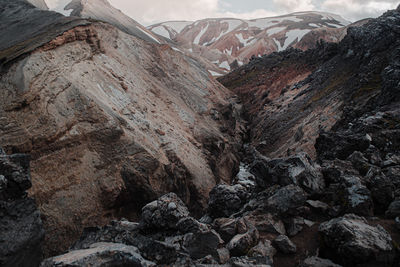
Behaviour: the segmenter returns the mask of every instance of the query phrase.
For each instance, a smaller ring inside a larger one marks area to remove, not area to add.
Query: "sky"
[[[174,20],[185,20],[192,21],[206,18],[227,17],[250,19],[280,15],[298,11],[325,11],[341,15],[344,18],[353,22],[362,19],[372,17],[377,17],[389,9],[394,9],[400,4],[400,0],[109,0],[111,4],[142,24],[147,26],[159,22]],[[45,0],[50,6],[59,1],[67,1],[65,0]]]

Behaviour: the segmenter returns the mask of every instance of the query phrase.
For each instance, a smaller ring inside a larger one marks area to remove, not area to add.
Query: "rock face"
[[[220,68],[214,75],[230,71],[249,62],[252,57],[257,57],[278,51],[282,51],[290,47],[300,48],[304,50],[315,47],[316,43],[320,40],[324,40],[328,42],[339,42],[346,34],[347,30],[347,26],[350,22],[337,15],[323,12],[299,12],[277,17],[263,18],[252,20],[230,19],[224,18],[199,20],[195,22],[183,21],[177,21],[165,22],[149,26],[148,28],[155,33],[178,43],[182,49],[189,50],[193,53],[205,58]]]
[[[198,63],[165,45],[151,44],[103,23],[94,23],[71,29],[49,42],[46,38],[39,40],[47,43],[35,50],[21,60],[8,65],[0,76],[0,142],[8,152],[28,153],[32,155],[32,174],[33,186],[30,192],[36,199],[43,215],[45,229],[55,235],[46,236],[46,253],[56,253],[66,249],[77,237],[83,227],[104,224],[117,216],[134,217],[145,204],[168,192],[174,191],[195,213],[206,208],[208,194],[218,181],[229,182],[240,165],[236,151],[240,144],[240,137],[236,135],[242,127],[234,118],[237,105],[229,91],[216,82]],[[25,29],[17,11],[17,19],[10,15],[8,21],[12,27]],[[34,17],[47,15],[46,11],[32,8],[28,10]],[[218,120],[210,114],[221,109],[226,111]],[[47,19],[57,23],[59,17],[50,12]],[[21,35],[21,43],[30,39],[30,35]],[[25,4],[17,7],[26,13]],[[16,1],[6,5],[18,5]]]
[[[86,25],[90,22],[79,18],[66,18],[60,14],[43,11],[37,8],[24,0],[3,0],[0,4],[0,24],[5,26],[1,28],[0,41],[0,70],[4,67],[3,65],[49,42],[63,32],[79,25]],[[36,1],[31,3],[38,3]]]
[[[31,181],[29,169],[29,156],[20,154],[8,156],[3,153],[0,148],[0,230],[1,234],[0,247],[0,265],[6,267],[19,266],[23,267],[36,266],[40,263],[42,256],[42,248],[44,232],[38,209],[34,200],[28,197],[26,192],[31,186]]]
[[[321,253],[326,256],[330,257],[334,260],[347,266],[356,263],[370,263],[374,262],[384,264],[390,264],[394,259],[394,249],[392,245],[392,240],[390,236],[383,227],[379,226],[375,227],[368,225],[365,219],[352,215],[346,215],[343,217],[331,220],[320,225],[319,229],[322,239],[323,244]]]

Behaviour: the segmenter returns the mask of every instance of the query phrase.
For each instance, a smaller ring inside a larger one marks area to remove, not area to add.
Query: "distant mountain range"
[[[201,56],[207,59],[216,65],[226,73],[237,67],[249,62],[252,57],[257,57],[278,51],[282,51],[290,47],[298,48],[304,50],[315,47],[316,42],[321,39],[328,42],[338,42],[345,36],[347,27],[351,22],[346,20],[338,15],[322,12],[296,12],[288,15],[250,20],[234,19],[228,18],[210,19],[206,19],[193,22],[183,21],[175,21],[159,23],[148,27],[150,30],[159,35],[174,41],[181,47]]]

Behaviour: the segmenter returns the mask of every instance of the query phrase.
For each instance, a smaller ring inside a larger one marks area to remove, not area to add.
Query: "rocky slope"
[[[199,219],[194,218],[182,200],[175,193],[168,193],[144,206],[138,223],[120,220],[103,227],[87,228],[68,253],[45,260],[41,266],[67,266],[84,262],[92,264],[106,262],[112,265],[135,262],[139,266],[317,266],[398,266],[400,257],[400,106],[400,33],[397,28],[400,23],[400,5],[397,10],[392,10],[360,27],[349,29],[349,33],[340,44],[322,44],[316,49],[304,52],[293,50],[255,60],[220,80],[242,96],[244,107],[248,112],[252,134],[249,139],[262,140],[262,144],[250,143],[243,147],[241,169],[231,183],[222,183],[214,187],[209,194],[207,213]],[[289,138],[282,134],[276,139],[278,144],[270,142],[270,132],[300,127],[307,120],[300,133]],[[292,142],[290,138],[297,138],[298,150],[287,150],[288,156],[272,159],[266,156],[281,154],[279,147]],[[330,105],[336,117],[330,118],[327,109]],[[277,152],[269,150],[271,145],[278,146]],[[323,116],[331,120],[325,125],[317,125],[327,120]],[[315,160],[301,150],[310,152]],[[278,119],[286,115],[286,120]]]
[[[334,14],[319,12],[300,12],[282,16],[252,20],[230,19],[207,19],[194,22],[181,22],[177,21],[160,23],[148,27],[153,32],[177,42],[181,47],[201,56],[216,64],[220,69],[219,74],[221,71],[229,72],[230,70],[249,62],[252,57],[256,57],[278,51],[282,51],[290,47],[300,48],[304,50],[315,47],[318,40],[324,40],[330,42],[338,42],[346,35],[347,27],[350,23],[339,16]]]
[[[7,152],[29,153],[32,157],[31,163],[33,186],[30,193],[37,201],[43,217],[44,228],[47,232],[45,245],[47,255],[66,249],[79,234],[83,227],[104,224],[119,216],[134,218],[142,205],[166,192],[175,191],[196,214],[206,207],[208,193],[216,183],[223,181],[229,182],[239,166],[237,150],[240,145],[240,125],[232,118],[240,114],[240,105],[236,104],[230,92],[219,84],[195,61],[174,50],[169,46],[150,43],[123,32],[105,23],[93,22],[69,29],[55,27],[61,15],[36,9],[22,2],[14,1],[10,4],[35,17],[42,16],[50,26],[41,25],[35,33],[35,24],[25,24],[8,9],[0,9],[10,13],[4,22],[31,34],[18,36],[20,43],[30,43],[23,51],[24,56],[3,66],[0,78],[0,142]],[[56,28],[52,33],[64,32],[49,41],[52,35],[41,36],[42,27]],[[21,46],[17,44],[6,49],[19,51]],[[36,39],[40,47],[30,45],[31,38]],[[62,18],[61,20],[73,21],[77,18]]]

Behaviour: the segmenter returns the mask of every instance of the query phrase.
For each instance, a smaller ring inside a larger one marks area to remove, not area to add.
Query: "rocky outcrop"
[[[70,16],[75,16],[87,19],[92,19],[108,23],[116,27],[124,32],[132,35],[148,42],[157,44],[166,43],[163,39],[158,37],[134,20],[119,10],[115,8],[106,0],[71,0],[63,9],[66,11],[68,11]],[[63,13],[67,15],[64,11]]]
[[[209,191],[219,182],[229,183],[239,166],[237,151],[240,146],[241,123],[235,119],[238,105],[230,92],[219,84],[196,62],[166,45],[152,44],[121,31],[107,24],[96,22],[66,30],[62,27],[63,34],[56,37],[50,29],[57,24],[59,16],[55,13],[32,8],[25,11],[25,4],[18,7],[15,18],[9,14],[10,28],[27,30],[25,21],[18,18],[29,11],[33,18],[39,16],[46,17],[45,24],[40,24],[39,33],[51,22],[49,29],[53,40],[41,39],[45,44],[35,50],[30,45],[30,54],[21,60],[8,65],[0,75],[0,142],[7,152],[29,153],[32,157],[31,163],[33,186],[30,192],[37,201],[43,217],[45,229],[53,234],[46,237],[46,255],[53,254],[66,250],[86,226],[103,225],[120,216],[135,218],[145,204],[168,192],[175,192],[195,214],[206,209]],[[37,24],[31,24],[30,35],[21,33],[17,39],[28,43]],[[7,33],[8,27],[4,27],[5,31],[1,38],[12,38]],[[218,118],[213,115],[219,110],[225,112]],[[7,5],[18,5],[16,1]],[[71,17],[68,21],[78,20]]]
[[[371,263],[387,265],[393,263],[395,254],[390,235],[383,227],[379,226],[375,227],[368,225],[365,219],[352,215],[346,215],[343,217],[331,220],[320,225],[319,229],[322,239],[322,249],[321,253],[327,257],[346,266],[357,263]]]
[[[23,55],[28,53],[37,48],[45,44],[64,32],[79,25],[89,25],[88,21],[75,17],[67,18],[59,14],[41,10],[24,0],[5,0],[0,2],[0,24],[3,25],[0,36],[0,70],[4,69],[4,65]],[[42,2],[36,0],[32,3]]]
[[[1,234],[0,247],[0,265],[6,267],[18,266],[25,267],[38,265],[42,258],[42,249],[44,233],[39,211],[34,200],[28,197],[26,191],[32,186],[29,168],[30,157],[26,155],[18,154],[7,156],[0,148],[0,230]]]

